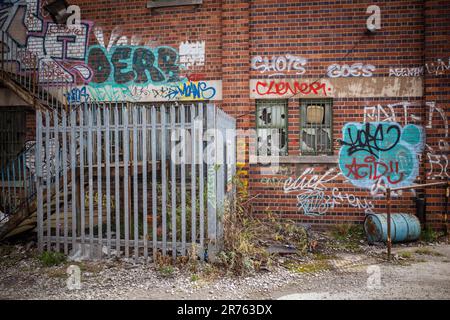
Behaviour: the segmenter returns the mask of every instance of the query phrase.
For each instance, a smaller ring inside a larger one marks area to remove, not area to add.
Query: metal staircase
[[[54,118],[59,116],[62,110],[67,110],[71,107],[66,95],[72,89],[73,85],[68,83],[55,85],[54,81],[42,78],[42,74],[51,74],[50,66],[40,64],[40,58],[37,54],[22,47],[4,31],[1,32],[0,54],[0,84],[13,92],[27,104],[37,110],[46,111]],[[6,165],[0,166],[0,240],[18,233],[34,228],[35,223],[32,218],[27,225],[26,220],[36,213],[36,184],[34,162],[36,150],[33,143],[29,143],[22,150],[15,159],[8,161]],[[59,174],[52,173],[53,177],[59,178]]]

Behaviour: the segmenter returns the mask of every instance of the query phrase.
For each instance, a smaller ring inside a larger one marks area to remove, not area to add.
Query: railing
[[[0,223],[4,222],[7,219],[19,209],[22,208],[29,203],[30,199],[34,198],[36,194],[36,189],[34,165],[35,149],[35,144],[33,144],[20,153],[17,158],[9,162],[2,168],[0,168],[0,210],[4,213],[0,218]]]
[[[67,110],[68,106],[66,95],[74,85],[68,82],[58,82],[57,75],[55,72],[55,65],[48,61],[37,53],[21,46],[4,31],[0,31],[1,35],[0,55],[1,59],[0,66],[0,79],[7,80],[12,80],[14,84],[20,87],[32,97],[32,102],[35,108],[54,111]]]

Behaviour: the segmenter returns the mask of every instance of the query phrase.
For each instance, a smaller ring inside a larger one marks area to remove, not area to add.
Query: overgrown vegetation
[[[420,237],[420,240],[426,242],[434,242],[438,240],[442,235],[442,234],[435,231],[431,228],[428,225],[426,228],[422,230]]]
[[[292,221],[284,220],[282,221],[269,212],[267,220],[262,220],[255,217],[251,214],[250,202],[254,199],[250,198],[245,188],[239,188],[243,185],[240,179],[234,179],[239,191],[233,203],[226,205],[223,219],[224,223],[224,249],[218,255],[221,267],[235,275],[242,275],[254,272],[264,268],[269,269],[273,264],[273,255],[268,252],[266,246],[275,243],[292,246],[301,254],[305,254],[308,247],[308,242],[306,230],[302,227],[298,226]]]
[[[414,252],[419,255],[439,256],[442,256],[442,254],[436,251],[426,248],[419,248],[421,249],[416,249]]]
[[[365,238],[364,230],[362,225],[350,224],[339,224],[332,227],[329,233],[332,238],[336,240],[336,244],[338,248],[347,250],[356,251],[360,250],[360,241],[364,240]]]
[[[47,267],[56,266],[66,262],[66,256],[63,254],[59,252],[48,252],[46,251],[44,252],[38,256],[38,260],[42,263],[43,266]]]

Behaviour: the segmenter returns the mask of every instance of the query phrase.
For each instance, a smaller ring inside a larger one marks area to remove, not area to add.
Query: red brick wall
[[[372,195],[368,188],[357,187],[343,177],[337,164],[343,127],[349,122],[363,122],[366,108],[381,106],[389,111],[389,105],[398,104],[394,109],[395,121],[402,126],[413,123],[426,129],[426,146],[421,156],[420,168],[416,182],[432,181],[448,179],[448,133],[445,128],[449,117],[450,37],[450,1],[358,1],[224,0],[220,1],[204,0],[202,5],[154,9],[146,9],[147,0],[133,1],[93,1],[78,0],[70,2],[81,6],[82,20],[92,21],[95,27],[102,29],[106,44],[114,28],[120,27],[120,36],[143,38],[139,43],[151,46],[169,46],[177,49],[182,41],[206,41],[206,64],[193,70],[208,80],[222,80],[222,101],[216,102],[236,118],[239,129],[254,129],[256,125],[255,112],[256,100],[249,85],[251,80],[276,81],[324,82],[327,89],[325,95],[333,100],[333,156],[324,165],[313,159],[308,163],[300,163],[304,157],[300,153],[300,99],[316,96],[303,94],[281,96],[277,98],[288,98],[288,151],[296,163],[281,163],[279,172],[272,174],[263,165],[249,164],[248,141],[239,146],[242,177],[248,181],[248,189],[255,198],[253,205],[256,213],[264,217],[269,211],[320,227],[339,222],[362,222],[366,214],[364,208],[369,204],[371,212],[386,212],[385,203],[382,197]],[[289,59],[287,55],[305,59],[304,72],[291,66],[290,70],[283,70],[283,75],[274,75],[274,71],[253,70],[251,60],[259,56],[270,59],[280,56]],[[328,178],[316,200],[306,199],[303,192],[286,193],[283,188],[286,179],[302,176],[306,170],[306,180]],[[340,65],[360,63],[374,66],[371,77],[330,78],[327,73],[329,66],[336,63]],[[443,207],[442,189],[427,191],[427,206],[431,214],[428,220],[435,227],[441,226]],[[381,8],[381,29],[373,34],[365,34],[367,14],[365,9],[374,3]],[[405,191],[393,200],[394,212],[415,212],[414,192]],[[318,201],[323,214],[309,217],[298,205],[309,201]],[[423,67],[422,77],[401,77],[401,73]],[[411,89],[411,83],[417,86],[422,78],[424,85],[424,96]],[[432,74],[424,64],[433,70],[441,65],[443,74]],[[366,94],[352,94],[349,90],[355,87],[361,92],[368,88]],[[429,124],[431,103],[435,103],[436,108]],[[89,46],[98,42],[91,32]]]

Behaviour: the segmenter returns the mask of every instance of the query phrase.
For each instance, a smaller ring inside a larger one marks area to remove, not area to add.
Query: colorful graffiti
[[[381,180],[387,186],[403,186],[412,184],[418,175],[419,163],[417,156],[423,149],[423,131],[421,127],[411,124],[407,125],[402,128],[398,123],[392,122],[371,122],[367,123],[349,123],[344,126],[343,131],[343,139],[340,141],[342,146],[339,153],[339,167],[343,174],[353,185],[364,188],[370,188]]]
[[[8,45],[13,49],[17,49],[18,53],[17,58],[18,72],[24,72],[35,69],[39,70],[39,81],[51,85],[57,85],[89,82],[92,76],[91,70],[86,66],[85,61],[89,35],[92,23],[84,21],[77,25],[58,25],[42,18],[40,0],[28,0],[26,1],[19,1],[0,7],[0,20],[1,30],[7,33],[12,40]]]

